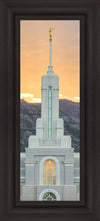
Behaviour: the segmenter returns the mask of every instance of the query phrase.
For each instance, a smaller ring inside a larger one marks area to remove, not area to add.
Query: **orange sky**
[[[49,21],[24,20],[20,22],[20,83],[20,88],[21,98],[22,98],[29,102],[40,102],[41,94],[41,76],[45,74],[48,69],[49,61],[49,30],[50,26],[56,29],[53,31],[52,50],[52,62],[54,73],[59,76],[59,81],[60,91],[59,89],[60,98],[66,98],[78,102],[80,95],[80,37],[80,22],[78,21],[66,20],[68,21],[53,21],[55,20]]]

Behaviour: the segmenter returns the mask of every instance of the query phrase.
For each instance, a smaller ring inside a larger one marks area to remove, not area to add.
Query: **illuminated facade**
[[[64,134],[64,126],[63,119],[59,118],[59,77],[56,75],[54,75],[52,64],[52,31],[53,30],[49,31],[50,35],[50,41],[49,39],[50,47],[49,64],[47,74],[42,76],[41,97],[42,102],[41,103],[41,118],[37,119],[36,126],[36,135],[29,136],[28,144],[28,148],[26,148],[26,152],[21,154],[21,200],[32,200],[30,201],[39,200],[51,201],[56,200],[75,200],[79,200],[79,154],[74,152],[73,148],[71,146],[71,137],[67,135],[66,137]]]

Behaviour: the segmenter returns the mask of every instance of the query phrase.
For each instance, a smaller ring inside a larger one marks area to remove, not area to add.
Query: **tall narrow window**
[[[53,88],[49,87],[48,96],[48,138],[51,139],[52,135],[52,89]]]
[[[56,185],[56,166],[55,162],[51,160],[48,160],[44,162],[43,173],[43,184],[46,185],[50,185],[48,184],[52,185]]]

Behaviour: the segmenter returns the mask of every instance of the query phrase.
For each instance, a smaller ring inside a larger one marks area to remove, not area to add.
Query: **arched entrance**
[[[60,197],[57,191],[53,189],[49,188],[50,189],[46,189],[41,192],[39,198],[40,201],[59,201],[60,199]]]
[[[48,193],[45,193],[43,197],[43,201],[56,201],[56,197],[54,193],[50,192],[46,192]]]

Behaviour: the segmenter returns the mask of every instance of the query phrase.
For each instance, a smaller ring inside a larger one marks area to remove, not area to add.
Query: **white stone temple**
[[[64,135],[64,124],[63,119],[59,118],[59,77],[53,73],[52,58],[52,27],[49,31],[50,39],[49,38],[50,47],[49,64],[47,74],[42,76],[41,95],[42,102],[41,103],[41,118],[37,119],[36,124],[36,135],[29,136],[28,142],[28,146],[25,150],[25,153],[21,153],[20,162],[21,167],[20,174],[20,200],[27,201],[55,201],[53,200],[60,201],[73,201],[80,200],[80,174],[79,153],[75,153],[71,145],[71,137],[68,135]]]

